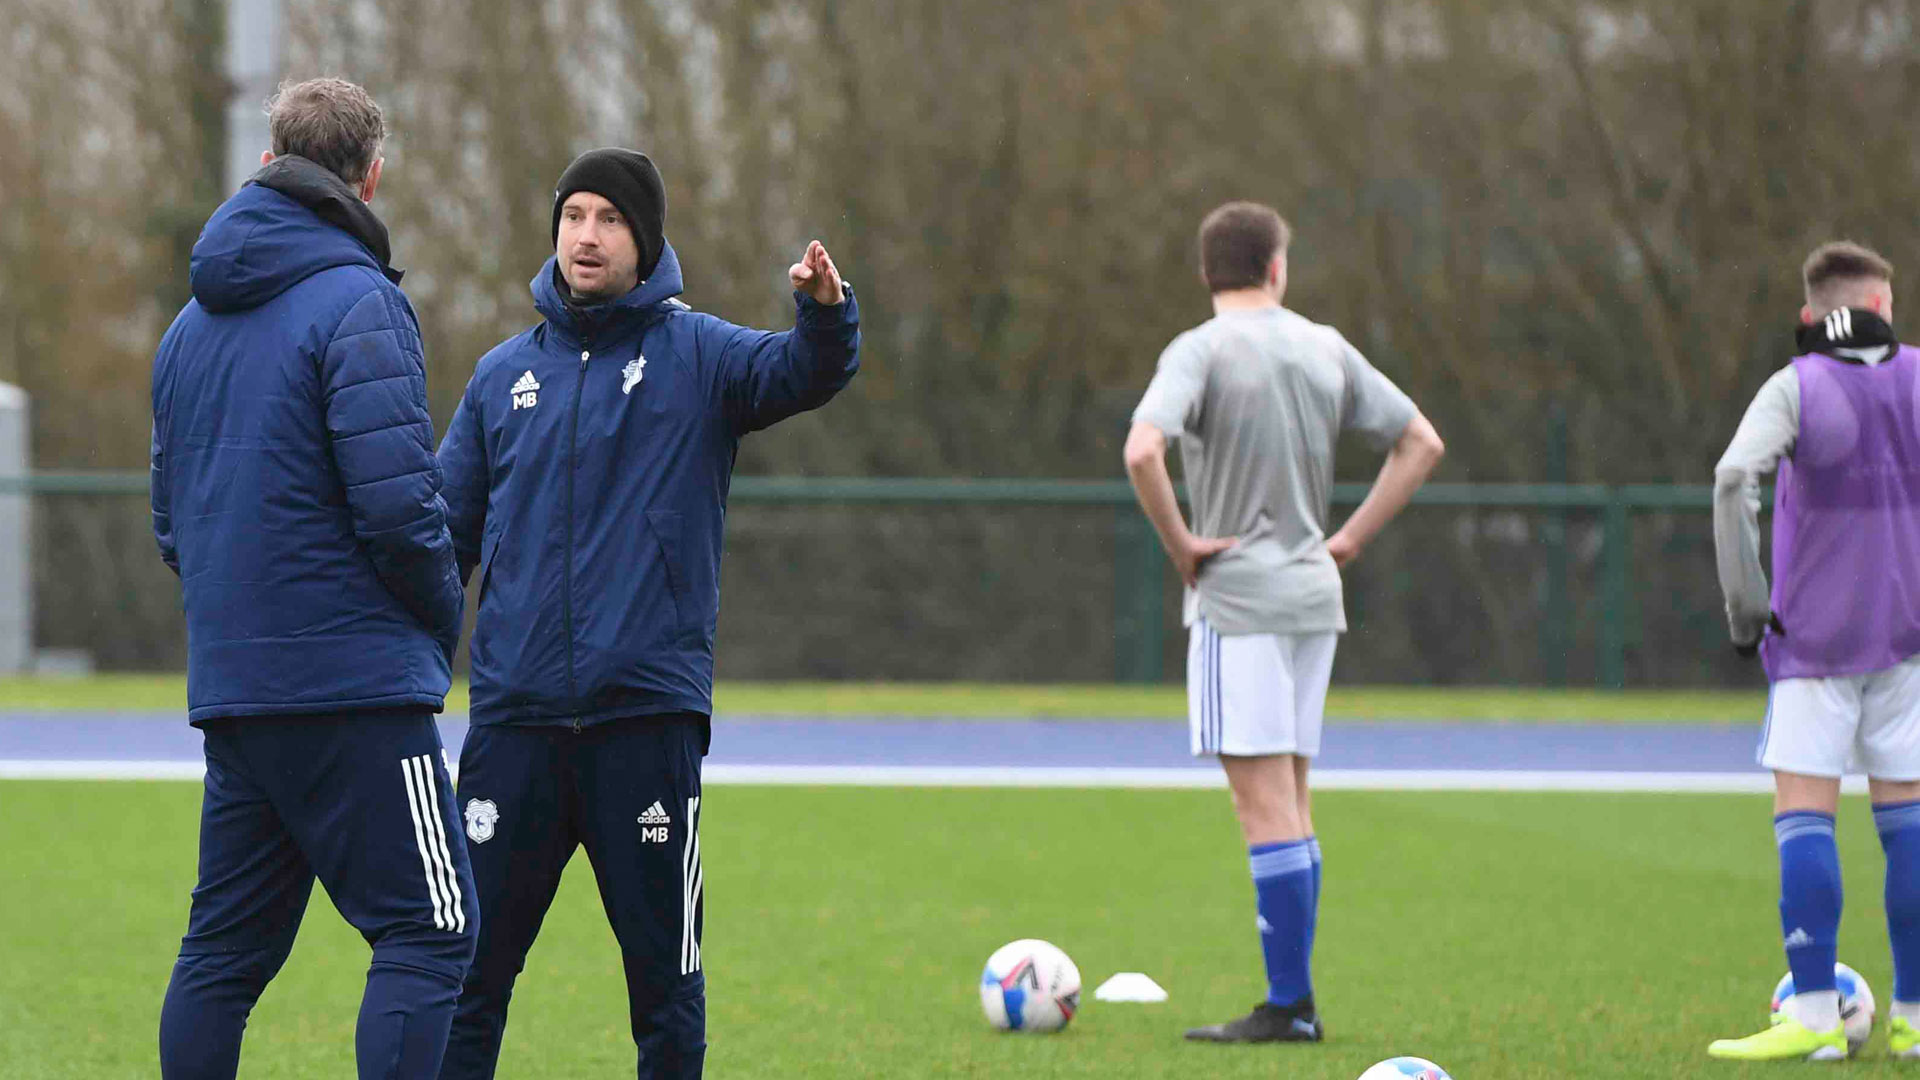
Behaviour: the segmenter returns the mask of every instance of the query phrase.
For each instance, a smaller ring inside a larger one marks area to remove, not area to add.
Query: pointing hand
[[[845,294],[842,280],[826,249],[818,240],[811,241],[801,260],[790,267],[789,276],[793,289],[806,294],[820,304],[830,306],[844,302]]]

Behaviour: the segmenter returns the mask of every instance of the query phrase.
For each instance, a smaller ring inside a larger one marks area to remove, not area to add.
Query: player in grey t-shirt
[[[1200,230],[1202,275],[1212,294],[1215,318],[1177,337],[1161,355],[1155,376],[1134,415],[1124,458],[1133,487],[1186,587],[1184,621],[1189,627],[1188,692],[1192,752],[1220,757],[1249,850],[1268,985],[1266,998],[1247,1017],[1187,1032],[1190,1039],[1222,1042],[1317,1041],[1323,1036],[1308,974],[1320,882],[1319,847],[1311,824],[1307,766],[1319,748],[1321,723],[1337,635],[1346,629],[1339,573],[1405,504],[1445,452],[1439,436],[1413,403],[1337,332],[1283,308],[1288,227],[1274,210],[1252,203],[1228,203],[1207,216]],[[1351,429],[1389,456],[1370,494],[1337,532],[1327,533],[1335,442]],[[1193,506],[1194,529],[1182,519],[1165,462],[1167,439],[1178,436]]]

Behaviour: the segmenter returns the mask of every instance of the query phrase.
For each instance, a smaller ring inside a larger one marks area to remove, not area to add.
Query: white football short
[[[1784,679],[1771,684],[1766,722],[1757,757],[1762,767],[1813,776],[1840,777],[1849,772],[1862,772],[1875,779],[1898,781],[1920,780],[1920,656],[1879,672],[1846,676]]]
[[[1220,635],[1201,617],[1191,625],[1187,669],[1191,752],[1195,755],[1247,756],[1289,754],[1314,757],[1320,749],[1325,703],[1338,637],[1337,633]]]

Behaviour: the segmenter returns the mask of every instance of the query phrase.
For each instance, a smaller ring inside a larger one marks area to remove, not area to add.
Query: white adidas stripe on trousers
[[[434,910],[434,924],[438,929],[464,933],[465,919],[455,864],[448,849],[445,831],[437,797],[437,779],[430,755],[422,755],[404,759],[401,763],[415,835],[428,891]]]
[[[688,975],[701,970],[700,945],[697,924],[703,884],[699,842],[698,813],[700,798],[696,796],[687,800],[685,821],[686,837],[683,853],[683,932],[680,975]]]

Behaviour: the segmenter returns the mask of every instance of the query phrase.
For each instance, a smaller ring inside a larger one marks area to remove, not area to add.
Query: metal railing
[[[732,481],[730,501],[743,504],[811,504],[1107,506],[1113,509],[1115,567],[1113,580],[1115,673],[1122,681],[1152,682],[1161,680],[1169,619],[1165,606],[1167,564],[1127,482],[998,478],[966,479],[738,476]],[[1597,684],[1611,689],[1625,686],[1631,597],[1630,554],[1632,519],[1641,512],[1710,512],[1711,488],[1706,485],[1620,485],[1435,483],[1421,488],[1412,499],[1416,506],[1520,510],[1552,513],[1544,539],[1550,554],[1541,633],[1564,636],[1571,609],[1566,528],[1573,515],[1596,516],[1600,524]],[[145,495],[149,476],[141,471],[41,471],[22,476],[0,476],[0,495]],[[1333,501],[1342,506],[1356,505],[1366,495],[1368,484],[1335,484]]]

